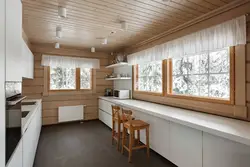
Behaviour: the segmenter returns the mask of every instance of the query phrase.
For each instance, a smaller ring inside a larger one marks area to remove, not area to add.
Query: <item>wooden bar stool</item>
[[[150,155],[149,154],[149,124],[141,120],[133,120],[132,117],[132,111],[122,109],[122,119],[127,121],[123,123],[122,143],[122,153],[124,153],[124,147],[129,153],[128,162],[131,162],[132,152],[134,150],[143,148],[147,148],[147,153],[148,159]],[[146,145],[139,145],[140,143],[140,130],[144,130],[145,128],[146,132]],[[129,137],[129,143],[127,148],[125,141],[125,136],[128,132],[128,129],[130,134]],[[134,142],[135,140],[135,131],[137,131],[138,136],[137,143],[137,147]]]
[[[117,143],[117,150],[119,151],[120,144],[121,140],[121,126],[122,120],[120,116],[121,116],[120,112],[119,114],[120,108],[119,106],[113,106],[112,104],[112,144],[114,144],[114,139]],[[116,122],[118,124],[118,128],[116,132],[115,128]]]

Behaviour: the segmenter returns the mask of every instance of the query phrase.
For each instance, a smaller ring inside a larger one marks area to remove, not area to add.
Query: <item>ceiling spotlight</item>
[[[128,29],[128,24],[124,21],[122,21],[121,24],[121,29],[125,31]]]
[[[67,9],[63,7],[59,6],[58,9],[58,17],[61,18],[66,18],[67,16]]]
[[[108,43],[108,39],[107,38],[103,38],[101,43],[104,45],[106,45]]]
[[[58,49],[60,48],[60,45],[57,41],[55,44],[55,48]]]
[[[95,47],[91,47],[91,52],[94,53],[95,51]]]
[[[57,26],[56,29],[56,36],[57,38],[61,38],[62,36],[62,30],[61,26]]]

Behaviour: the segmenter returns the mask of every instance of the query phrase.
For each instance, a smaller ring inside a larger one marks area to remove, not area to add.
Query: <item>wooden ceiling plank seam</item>
[[[178,13],[182,16],[187,16],[192,18],[197,17],[197,14],[195,14],[188,12],[184,11],[181,9],[171,6],[161,4],[151,0],[135,0],[138,1],[141,3],[143,3],[150,4],[151,6],[159,8],[164,9],[164,8],[170,10],[168,9],[178,11]]]
[[[126,18],[135,18],[136,18],[138,22],[138,20],[142,21],[143,20],[149,22],[153,22],[157,24],[164,24],[162,22],[158,21],[156,23],[155,19],[151,20],[153,19],[149,20],[146,20],[151,18],[143,17],[145,18],[140,18],[136,16],[137,17],[135,17],[132,15],[127,15]],[[50,0],[49,3],[46,4],[51,5],[50,3],[52,3]],[[55,4],[53,5],[56,7],[57,7]],[[36,2],[31,2],[34,3],[38,3]],[[39,4],[39,5],[43,6],[40,4]],[[36,6],[38,6],[37,4]]]
[[[84,2],[90,4],[94,5],[96,7],[100,10],[100,9],[99,5],[100,6],[101,6],[105,9],[101,9],[102,10],[108,10],[108,11],[112,10],[112,12],[117,11],[114,13],[118,13],[116,14],[121,15],[120,11],[121,12],[124,12],[124,15],[126,12],[126,14],[130,13],[134,14],[138,16],[145,17],[143,14],[142,16],[142,11],[137,11],[131,10],[129,7],[129,10],[130,12],[127,11],[128,9],[126,10],[125,11],[123,7],[121,7],[118,9],[115,8],[114,3],[112,6],[110,5],[111,6],[103,5],[103,7],[102,4],[91,1],[85,0],[86,1],[82,2],[77,1],[77,2],[83,4],[84,6]],[[146,17],[153,19],[155,19],[155,17],[152,17],[152,14],[144,13],[146,14]],[[159,21],[164,21],[164,17],[160,17],[163,18]],[[111,4],[113,3],[109,3]],[[87,4],[86,6],[88,6]],[[157,17],[159,17],[158,15]]]
[[[144,9],[153,11],[159,13],[166,15],[169,15],[171,17],[177,18],[181,20],[186,20],[184,19],[183,19],[183,15],[179,15],[181,14],[175,12],[173,13],[162,8],[160,8],[150,5],[149,4],[138,1],[134,1],[131,3],[128,2],[130,1],[125,1],[124,3],[124,0],[117,0],[123,3],[129,4],[132,5],[143,8]],[[187,16],[187,14],[184,18],[185,18],[185,17],[190,19],[194,17]],[[139,4],[141,5],[137,4],[139,5],[136,4],[133,4],[133,2],[141,3]],[[155,9],[156,8],[158,9]]]
[[[204,2],[209,3],[213,5],[219,6],[219,7],[224,5],[228,3],[221,1],[223,0],[203,0]]]
[[[45,15],[45,12],[46,11],[35,8],[27,7],[27,5],[24,6],[24,11],[33,11],[38,12],[36,11],[43,12]],[[164,22],[167,23],[166,25],[172,24],[170,25],[175,25],[177,24],[173,24],[170,22]],[[84,15],[81,17],[77,15],[72,15],[75,17],[84,18],[82,17],[86,15]],[[138,24],[130,24],[128,25],[133,25],[131,26],[135,25],[136,28],[136,26],[139,27],[139,25]],[[54,12],[50,12],[53,13],[56,17],[57,13],[55,10]],[[117,24],[119,24],[114,22],[115,21],[110,20],[112,23]],[[68,15],[70,15],[74,14],[74,12],[72,12]],[[48,10],[46,12],[48,13],[49,12],[48,9],[49,8],[45,9]],[[88,19],[90,18],[92,17],[88,17]],[[157,25],[153,24],[151,25],[155,25],[155,26]],[[141,25],[143,26],[146,24]]]
[[[34,17],[34,15],[32,16],[24,14],[26,16],[24,17],[29,17],[35,19],[41,19],[48,20],[49,18],[50,22],[52,20],[58,24],[56,25],[65,25],[66,23],[75,25],[80,26],[84,26],[81,24],[83,20],[80,20],[72,19],[69,21],[65,22],[61,22],[57,20],[47,17]],[[109,28],[108,26],[104,25],[99,25],[95,23],[90,22],[92,21],[86,20],[86,21],[84,20],[85,23],[88,23],[93,25],[97,27],[104,27],[104,26],[111,31],[116,29],[117,30],[121,31],[119,27],[115,28],[116,27],[111,27]],[[150,32],[154,32],[154,30],[157,34],[159,30],[150,29],[146,31]],[[133,31],[133,29],[128,29],[130,30],[126,30],[129,31]],[[138,32],[142,30],[137,30],[137,32]],[[164,27],[161,29],[165,29]],[[136,30],[135,28],[134,31]],[[77,23],[79,24],[76,24]]]
[[[201,16],[199,15],[206,13],[204,12],[197,11],[193,9],[179,4],[174,1],[170,1],[166,2],[161,1],[151,0],[153,1],[160,4],[167,6],[175,7],[176,8],[183,11],[184,12],[188,12],[196,15],[197,16]]]
[[[208,12],[212,10],[213,9],[210,9],[206,7],[196,3],[190,2],[192,1],[184,0],[176,0],[172,1],[179,5],[182,6],[188,7],[189,8],[193,10],[197,10],[201,12]]]

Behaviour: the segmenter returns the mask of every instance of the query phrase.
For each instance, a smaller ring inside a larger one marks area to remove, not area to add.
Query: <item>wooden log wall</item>
[[[250,122],[250,16],[247,16],[247,39],[246,54],[247,55],[246,60],[246,76],[247,74],[246,79],[247,93],[247,97],[246,100],[247,98],[248,114],[248,119]]]
[[[34,55],[34,79],[23,79],[23,94],[25,95],[30,99],[42,99],[42,115],[43,125],[58,124],[58,107],[63,106],[86,105],[84,114],[85,120],[89,120],[98,119],[98,96],[104,95],[105,88],[113,88],[113,81],[107,81],[104,79],[106,74],[110,74],[114,70],[105,68],[109,63],[110,56],[105,53],[92,53],[81,50],[68,48],[54,49],[53,46],[35,44],[31,45],[31,49]],[[92,91],[70,92],[45,92],[46,83],[47,83],[46,71],[45,67],[41,66],[41,60],[42,54],[47,54],[69,56],[73,56],[91,58],[96,58],[100,60],[101,69],[94,70],[93,75],[93,79],[94,83]]]

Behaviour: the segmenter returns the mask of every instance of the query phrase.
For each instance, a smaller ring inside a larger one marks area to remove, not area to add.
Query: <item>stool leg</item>
[[[130,163],[131,162],[132,154],[132,149],[134,138],[134,129],[133,131],[130,127],[130,135],[129,140],[130,138],[129,143],[129,155],[128,162]]]
[[[126,129],[123,125],[122,139],[122,150],[121,151],[123,155],[124,153],[125,139],[125,137]]]
[[[120,142],[120,131],[121,127],[120,126],[120,122],[118,122],[118,128],[117,141],[117,149],[119,152]]]
[[[115,130],[114,127],[115,129],[114,122],[112,119],[112,146],[114,143]]]
[[[147,149],[147,153],[148,159],[150,155],[149,142],[149,127],[147,127],[146,130],[146,141]]]
[[[138,136],[137,141],[138,146],[140,143],[140,130],[137,130],[137,138]]]

